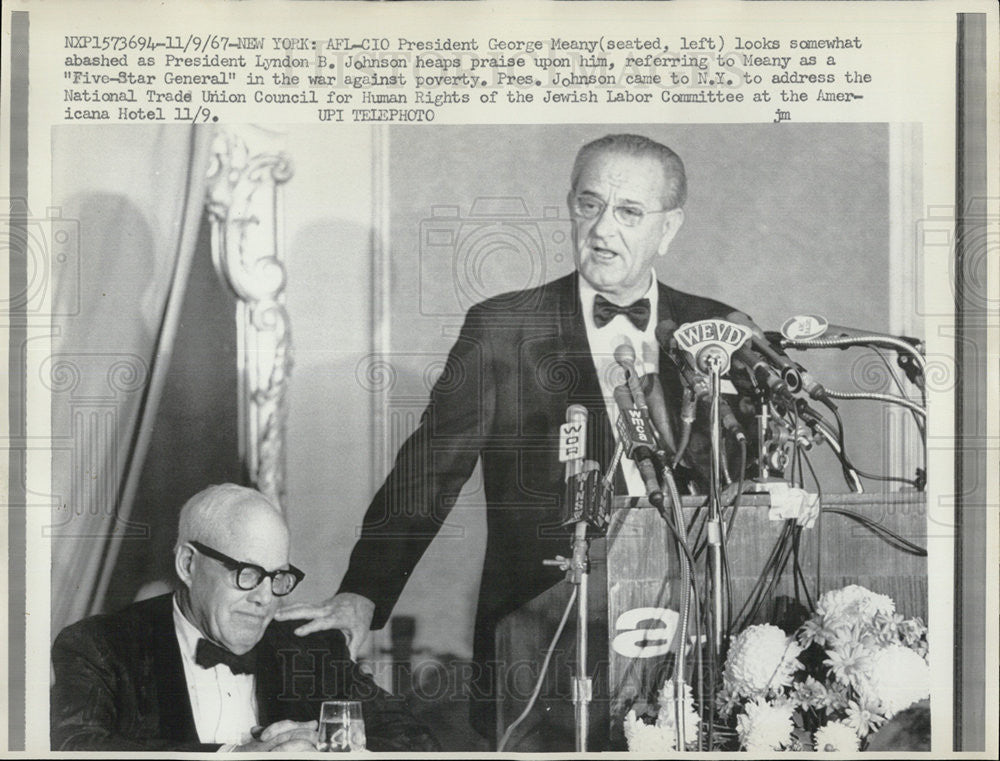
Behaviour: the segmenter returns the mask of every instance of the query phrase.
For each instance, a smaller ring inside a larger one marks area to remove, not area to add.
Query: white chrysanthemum
[[[638,717],[633,709],[625,715],[623,728],[628,748],[630,752],[661,755],[665,750],[676,750],[676,737],[672,727],[661,727],[654,724],[648,724]]]
[[[748,698],[773,694],[790,685],[794,672],[803,666],[797,659],[803,648],[792,638],[788,637],[780,628],[767,624],[749,626],[732,640],[724,669],[724,684],[734,696]]]
[[[675,687],[673,680],[667,680],[660,692],[658,700],[659,708],[656,724],[661,727],[668,728],[673,732],[676,728],[675,699],[674,701]],[[696,741],[699,725],[699,717],[694,707],[694,702],[691,685],[685,682],[683,703],[684,719],[684,738],[686,746]]]
[[[794,728],[792,718],[792,706],[787,703],[772,704],[759,697],[745,706],[745,712],[739,715],[737,722],[737,730],[742,748],[750,752],[763,754],[771,751],[780,750],[791,742],[791,735]]]
[[[918,654],[904,645],[891,645],[876,652],[871,659],[871,668],[868,681],[872,701],[878,704],[882,713],[888,718],[912,704],[929,696],[930,675],[928,663]]]
[[[841,589],[828,591],[821,596],[816,607],[816,613],[825,617],[828,626],[838,627],[849,627],[856,624],[870,622],[878,612],[888,616],[895,612],[895,604],[890,597],[872,592],[866,588],[859,585],[850,585]]]
[[[860,740],[855,731],[848,725],[842,722],[831,722],[816,730],[813,738],[814,750],[821,752],[855,752],[859,750]]]

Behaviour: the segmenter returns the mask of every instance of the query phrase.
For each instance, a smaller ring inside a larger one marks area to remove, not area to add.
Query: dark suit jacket
[[[215,751],[220,746],[201,744],[198,740],[172,617],[172,595],[165,595],[131,605],[117,614],[93,616],[63,629],[51,650],[56,680],[51,691],[51,750],[152,751]],[[293,635],[294,622],[271,623],[257,647],[256,691],[259,723],[265,726],[283,719],[305,721],[318,719],[323,699],[362,699],[369,750],[435,750],[438,746],[427,730],[413,719],[402,701],[383,691],[350,660],[344,636],[337,630],[304,637]]]
[[[564,467],[557,457],[558,430],[569,404],[580,403],[589,409],[587,456],[606,467],[615,443],[589,346],[578,293],[576,272],[534,289],[504,294],[471,307],[417,430],[400,448],[393,468],[369,508],[340,591],[360,593],[375,602],[374,629],[383,625],[419,558],[441,526],[478,459],[482,459],[487,512],[488,536],[477,613],[474,646],[478,690],[483,697],[494,694],[487,664],[493,659],[495,626],[502,617],[563,578],[560,570],[542,565],[542,559],[568,554],[568,531],[560,528]],[[733,309],[719,302],[676,291],[660,283],[657,321],[672,319],[678,324],[727,314]],[[674,415],[675,430],[679,430],[678,409],[682,391],[679,376],[669,358],[660,354],[660,373],[668,408]],[[488,730],[493,724],[487,716],[478,726]],[[691,447],[697,452],[700,446],[693,435]],[[464,550],[456,541],[455,552]]]

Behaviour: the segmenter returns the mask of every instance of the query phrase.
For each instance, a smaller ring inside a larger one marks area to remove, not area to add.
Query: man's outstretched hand
[[[283,621],[301,619],[313,619],[295,630],[295,634],[302,636],[321,630],[340,629],[345,633],[351,657],[356,660],[362,646],[369,635],[375,608],[374,603],[364,596],[347,592],[337,594],[319,605],[303,603],[293,605],[280,609],[274,618]]]

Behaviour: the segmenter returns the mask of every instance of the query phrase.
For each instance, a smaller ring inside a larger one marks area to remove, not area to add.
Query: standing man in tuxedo
[[[207,488],[190,499],[181,510],[174,565],[181,584],[178,592],[136,603],[116,614],[91,617],[63,629],[53,645],[54,684],[51,693],[51,750],[146,751],[316,751],[319,710],[323,699],[361,699],[370,750],[436,750],[437,744],[398,701],[378,688],[351,660],[343,635],[336,630],[301,638],[292,634],[293,625],[271,623],[280,602],[305,576],[289,562],[289,533],[282,514],[268,499],[253,489],[227,484]]]
[[[541,562],[568,552],[568,530],[560,527],[564,468],[558,459],[558,429],[570,404],[582,404],[589,410],[587,457],[606,467],[615,444],[613,387],[621,382],[613,355],[617,346],[630,342],[647,373],[659,372],[667,405],[676,425],[682,388],[679,374],[659,348],[653,331],[660,320],[671,319],[678,324],[727,314],[733,309],[716,301],[682,293],[656,281],[653,263],[664,258],[683,221],[687,181],[682,161],[670,148],[639,135],[610,135],[581,147],[573,167],[568,198],[576,272],[536,288],[500,295],[472,307],[416,432],[402,445],[391,473],[372,501],[339,592],[320,606],[298,605],[280,615],[314,619],[299,634],[336,626],[347,632],[352,649],[358,648],[371,627],[383,627],[414,566],[443,522],[478,460],[482,459],[488,533],[474,637],[472,725],[487,738],[495,732],[494,632],[499,619],[561,579],[561,572]],[[617,477],[617,494],[645,495],[643,482],[634,463],[625,460]]]

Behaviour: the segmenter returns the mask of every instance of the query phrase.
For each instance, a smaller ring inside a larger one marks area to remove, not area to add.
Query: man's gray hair
[[[273,509],[280,515],[280,510],[272,501],[260,492],[254,489],[230,483],[208,486],[193,496],[185,503],[180,512],[176,549],[188,541],[217,537],[220,533],[228,530],[233,520],[233,508],[244,504],[264,503]]]
[[[665,207],[671,209],[682,207],[686,200],[687,186],[685,169],[682,161],[676,153],[668,147],[645,136],[629,134],[611,134],[593,141],[583,146],[579,151],[575,159],[571,175],[571,189],[575,190],[579,176],[585,164],[596,154],[607,152],[633,156],[655,158],[662,166],[669,194],[663,200]]]

